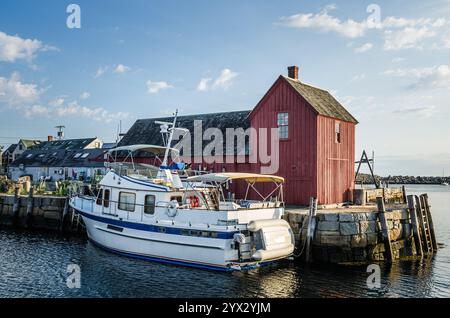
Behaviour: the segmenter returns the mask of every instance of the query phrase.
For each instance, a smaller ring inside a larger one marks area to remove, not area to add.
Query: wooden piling
[[[392,261],[394,260],[394,256],[390,238],[388,224],[385,213],[386,212],[385,207],[385,205],[383,197],[377,197],[377,204],[379,215],[379,217],[382,229],[383,239],[385,243],[385,247],[388,261]]]
[[[64,230],[64,226],[66,217],[69,211],[69,197],[66,197],[64,205],[64,207],[60,222],[60,227],[59,229],[62,233]]]
[[[27,201],[26,221],[26,226],[27,228],[31,228],[32,226],[33,217],[34,199],[34,189],[35,188],[31,187],[29,193]]]
[[[406,189],[405,185],[402,185],[401,190],[402,188],[403,199],[403,203],[406,203],[404,204],[408,203],[407,192],[406,194]]]
[[[437,246],[437,242],[435,234],[434,225],[432,218],[430,204],[429,206],[428,196],[427,194],[423,194],[422,196],[424,204],[425,213],[427,214],[427,217],[432,244],[434,251],[436,252],[438,248]]]
[[[19,215],[20,209],[20,204],[19,187],[15,187],[14,193],[13,208],[13,218],[12,220],[13,226],[16,226],[18,222]]]
[[[416,254],[421,257],[423,256],[422,240],[421,239],[419,227],[419,223],[417,217],[415,208],[414,197],[413,195],[408,195],[410,196],[407,196],[408,205],[408,209],[411,221],[411,224],[413,232],[414,242],[416,250]]]
[[[316,221],[317,203],[317,198],[315,198],[311,197],[310,202],[309,217],[308,222],[306,248],[306,253],[305,258],[306,262],[310,262],[311,247],[311,243],[313,239],[316,225]]]

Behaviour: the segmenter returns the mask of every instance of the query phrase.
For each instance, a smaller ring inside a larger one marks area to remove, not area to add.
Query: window
[[[135,211],[135,202],[136,196],[134,193],[120,192],[119,195],[119,209],[121,210],[133,212]]]
[[[341,124],[340,122],[336,122],[335,125],[335,142],[337,143],[341,143]]]
[[[103,189],[100,189],[97,197],[96,204],[98,205],[102,205],[103,193]]]
[[[145,196],[144,213],[149,214],[154,214],[155,210],[155,196],[153,195],[147,195]]]
[[[76,155],[75,153],[74,159],[80,158],[79,157],[83,154],[81,153],[77,153]]]
[[[104,207],[108,208],[109,206],[110,195],[110,191],[109,189],[105,189],[104,194],[104,199],[103,203]]]
[[[88,157],[89,155],[89,153],[85,153],[80,157],[84,159]]]
[[[279,137],[281,139],[288,139],[289,136],[288,131],[288,113],[278,113],[277,116],[277,122]]]
[[[182,202],[182,196],[171,196],[170,201],[177,201],[181,206]]]

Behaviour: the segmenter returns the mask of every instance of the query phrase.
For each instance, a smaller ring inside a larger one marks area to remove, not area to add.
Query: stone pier
[[[385,259],[385,243],[383,239],[381,226],[376,206],[372,205],[330,209],[318,209],[316,216],[316,228],[312,244],[312,255],[313,261],[333,263],[346,263],[380,261]],[[387,210],[385,214],[387,220],[394,257],[398,258],[415,255],[415,251],[410,217],[406,206],[401,204],[386,205]],[[293,230],[299,251],[306,240],[308,221],[308,209],[286,209],[285,218]]]
[[[27,195],[19,196],[0,194],[0,226],[10,226],[18,228],[38,229],[47,230],[55,230],[69,232],[78,232],[81,228],[76,228],[71,224],[72,216],[72,211],[68,211],[68,214],[64,215],[65,197],[47,196],[35,196],[31,197]]]

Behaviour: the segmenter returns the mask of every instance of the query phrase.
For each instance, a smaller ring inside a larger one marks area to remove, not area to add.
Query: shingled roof
[[[23,165],[27,167],[104,167],[104,153],[108,150],[95,148],[93,149],[69,150],[61,149],[55,149],[51,151],[43,149],[38,149],[34,148],[30,150],[27,150],[17,159],[10,165],[18,167],[18,166]]]
[[[339,103],[328,91],[317,88],[303,83],[298,80],[290,78],[285,76],[280,76],[291,86],[316,110],[318,114],[325,116],[334,118],[353,123],[358,123],[358,121],[346,110],[344,106]]]
[[[56,150],[78,150],[83,149],[97,139],[96,137],[91,137],[93,138],[76,139],[58,140],[50,141],[46,141],[39,144],[34,147],[34,149],[40,149],[49,151]]]
[[[248,117],[251,111],[239,111],[215,113],[183,116],[179,116],[177,120],[177,127],[181,127],[187,129],[191,132],[191,144],[192,142],[191,151],[194,152],[193,142],[194,144],[194,121],[199,120],[203,121],[202,122],[203,133],[207,128],[217,128],[221,130],[225,139],[227,128],[242,128],[245,130],[250,127],[250,121]],[[165,117],[161,118],[140,119],[136,121],[120,142],[118,146],[123,146],[139,144],[163,145],[162,136],[160,130],[160,125],[156,124],[155,121],[173,122],[173,117]],[[203,141],[203,147],[210,142],[211,141]],[[239,153],[238,152],[235,146],[235,153]]]

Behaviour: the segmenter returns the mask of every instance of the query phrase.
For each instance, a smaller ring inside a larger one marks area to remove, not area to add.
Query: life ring
[[[167,206],[167,209],[166,214],[170,217],[175,217],[177,215],[178,209],[178,201],[174,200],[170,202],[169,202]]]

